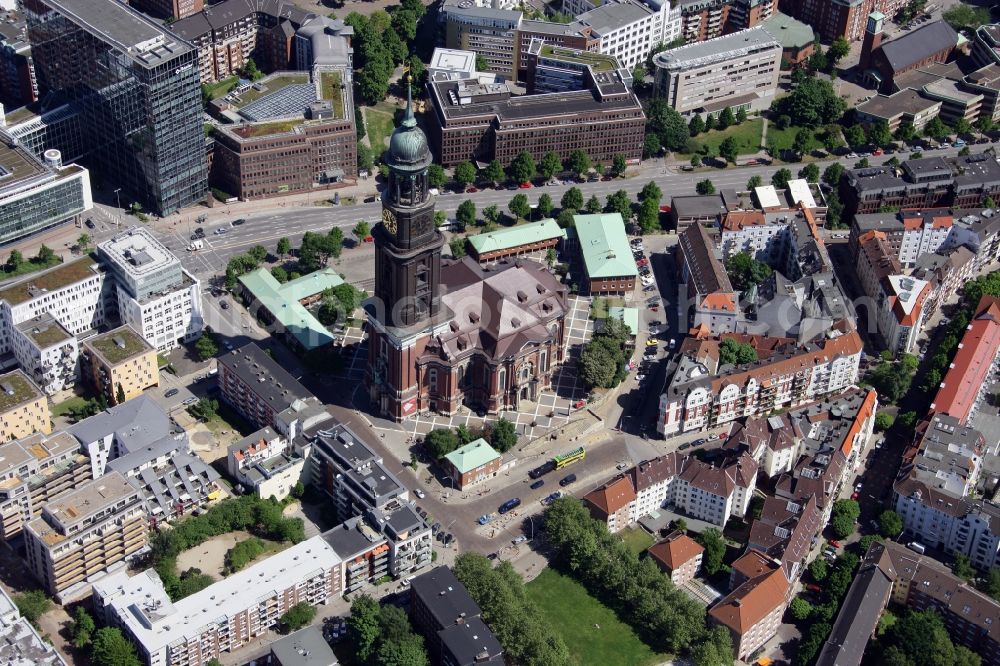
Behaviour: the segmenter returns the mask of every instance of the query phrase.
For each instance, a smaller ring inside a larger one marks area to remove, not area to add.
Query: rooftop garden
[[[344,112],[344,106],[341,71],[332,71],[330,72],[324,72],[320,74],[321,94],[321,99],[331,101],[335,118],[342,119]]]
[[[291,119],[259,124],[250,124],[234,128],[232,131],[243,138],[251,138],[284,133],[289,132],[297,126],[305,122],[300,118]]]
[[[122,328],[94,339],[90,343],[108,362],[114,365],[132,357],[147,349],[147,345],[143,339],[130,329]]]
[[[0,412],[5,412],[27,401],[40,395],[36,389],[25,378],[20,372],[13,372],[0,377]]]
[[[68,334],[59,324],[52,322],[43,325],[39,327],[33,327],[30,332],[30,336],[41,349],[58,343],[69,338]]]
[[[289,85],[308,83],[309,78],[307,74],[284,74],[276,75],[271,78],[259,81],[253,85],[260,86],[263,90],[257,90],[254,86],[239,94],[240,100],[238,106],[243,107],[265,96],[273,93]]]
[[[546,45],[542,47],[540,54],[543,56],[555,57],[567,61],[591,66],[596,72],[602,72],[613,71],[614,67],[614,59],[605,55],[585,52]]]
[[[0,290],[0,298],[12,305],[20,304],[32,298],[32,290],[40,290],[51,291],[84,279],[92,275],[91,267],[94,263],[93,259],[88,256],[55,269],[21,281]],[[35,266],[34,260],[22,265]],[[40,267],[45,267],[46,262],[39,262]],[[61,260],[55,257],[56,264]]]

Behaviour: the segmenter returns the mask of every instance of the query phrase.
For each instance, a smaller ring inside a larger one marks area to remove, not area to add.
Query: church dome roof
[[[389,147],[389,163],[401,166],[420,165],[430,162],[430,151],[426,135],[417,125],[412,108],[412,100],[409,90],[406,111],[402,124],[394,130],[390,138]]]

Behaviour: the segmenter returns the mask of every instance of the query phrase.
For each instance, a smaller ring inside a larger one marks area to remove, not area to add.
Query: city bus
[[[578,448],[565,454],[554,457],[555,469],[561,469],[576,462],[583,460],[585,457],[585,451],[583,447]]]

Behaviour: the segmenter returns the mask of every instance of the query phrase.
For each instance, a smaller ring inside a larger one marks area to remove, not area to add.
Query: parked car
[[[236,219],[231,222],[232,226],[239,226],[244,224],[247,220],[244,218],[240,218]]]
[[[229,309],[229,305],[228,301],[220,301],[220,307],[225,310]]]
[[[680,451],[686,450],[692,447],[692,443],[686,443],[679,446],[678,449]]]
[[[538,479],[538,480],[534,482],[529,486],[532,490],[540,488],[544,485],[545,482],[544,479]]]
[[[560,486],[564,487],[571,484],[577,480],[577,476],[574,474],[569,474],[559,481]]]
[[[414,490],[414,493],[418,498],[423,499],[426,497],[426,493],[422,490],[418,488]]]
[[[520,506],[521,502],[520,498],[513,498],[503,503],[498,509],[498,512],[502,515]]]
[[[184,405],[190,405],[198,402],[199,398],[193,396],[188,398],[187,398],[181,403]]]
[[[818,585],[814,583],[806,583],[806,589],[817,594],[822,592],[822,588]]]
[[[176,388],[170,388],[172,389],[168,389],[164,394],[164,397],[167,398],[173,397],[179,393],[179,390]]]
[[[95,225],[92,219],[88,218],[85,222],[85,225],[90,229],[94,229]]]
[[[493,516],[489,514],[484,514],[478,518],[477,522],[481,525],[487,525],[493,520]]]
[[[520,535],[511,540],[513,545],[518,545],[527,541],[527,537],[523,535]]]
[[[829,542],[831,546],[832,546],[837,549],[841,548],[841,543],[837,540],[830,540]]]

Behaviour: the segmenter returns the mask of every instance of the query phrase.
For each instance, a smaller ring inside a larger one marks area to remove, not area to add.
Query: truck
[[[926,548],[923,544],[919,542],[914,541],[907,544],[908,548],[921,555],[925,553]]]
[[[187,250],[193,252],[198,251],[203,249],[204,245],[203,240],[195,240],[188,246]]]

